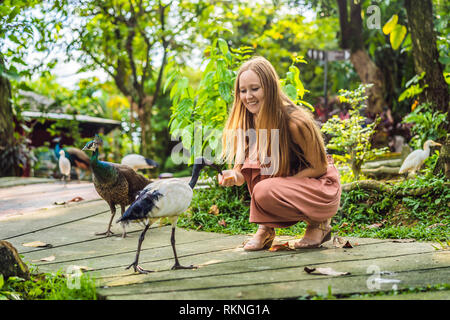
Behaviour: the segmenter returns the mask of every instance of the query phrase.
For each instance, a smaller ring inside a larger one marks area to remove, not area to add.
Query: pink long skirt
[[[272,177],[265,175],[261,175],[259,164],[246,161],[241,170],[247,183],[251,195],[250,216],[250,222],[264,225],[275,228],[284,228],[295,224],[301,220],[303,215],[314,221],[320,222],[332,217],[336,214],[340,204],[341,190],[339,174],[332,161],[332,159],[329,155],[328,160],[329,163],[327,172],[322,176],[318,178],[300,178],[292,176],[284,177]]]

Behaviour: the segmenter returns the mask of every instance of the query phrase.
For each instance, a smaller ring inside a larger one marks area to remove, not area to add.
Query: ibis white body
[[[121,160],[121,164],[127,165],[131,167],[136,171],[140,169],[150,169],[155,167],[155,164],[152,164],[150,159],[146,159],[144,156],[137,154],[131,154],[127,155]]]
[[[69,160],[65,157],[65,153],[64,150],[60,150],[59,155],[60,153],[59,164],[59,168],[62,175],[70,178],[71,164]]]
[[[192,199],[193,191],[187,182],[181,179],[168,179],[166,180],[159,180],[150,184],[144,188],[143,193],[148,191],[152,192],[156,190],[163,195],[159,199],[155,201],[155,205],[152,210],[148,214],[148,218],[176,217],[188,209]]]
[[[431,140],[428,140],[424,143],[423,150],[416,150],[412,152],[406,157],[399,170],[399,173],[402,174],[408,172],[413,175],[418,171],[430,154],[430,146],[440,146],[442,145]]]

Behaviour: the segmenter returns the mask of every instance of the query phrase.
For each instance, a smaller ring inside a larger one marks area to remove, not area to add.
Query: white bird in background
[[[122,159],[121,164],[127,165],[131,167],[136,171],[140,169],[151,169],[157,167],[158,167],[158,163],[151,159],[145,158],[144,156],[137,154],[131,154],[127,155]]]
[[[138,197],[129,207],[123,215],[117,222],[127,223],[132,221],[144,224],[144,229],[139,238],[135,261],[125,269],[127,269],[133,266],[135,272],[143,273],[147,273],[152,271],[145,270],[138,265],[141,246],[147,231],[152,224],[161,218],[166,217],[170,220],[172,226],[171,243],[175,259],[175,263],[172,269],[190,269],[195,267],[191,265],[186,267],[180,266],[175,247],[175,229],[178,216],[184,212],[190,205],[193,194],[193,190],[199,177],[201,169],[205,166],[211,166],[220,173],[222,172],[219,166],[203,158],[198,158],[194,163],[191,179],[189,183],[181,179],[176,179],[158,180],[146,186],[140,193]]]
[[[65,157],[65,153],[64,150],[60,150],[59,153],[60,157],[59,158],[59,168],[62,175],[63,175],[61,179],[62,180],[66,181],[67,179],[70,181],[71,164],[69,160]]]
[[[407,172],[411,175],[415,175],[420,168],[424,162],[430,155],[430,146],[440,146],[442,145],[432,140],[428,140],[424,143],[423,150],[416,150],[410,153],[406,158],[400,168],[399,171],[400,174],[407,173]]]

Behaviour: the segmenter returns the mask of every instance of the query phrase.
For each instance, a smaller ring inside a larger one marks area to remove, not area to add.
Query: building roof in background
[[[45,118],[53,120],[75,120],[81,122],[87,122],[103,124],[120,126],[121,122],[116,120],[108,119],[97,117],[82,115],[75,115],[60,113],[50,113],[35,111],[25,111],[21,113],[23,117],[38,118]]]
[[[81,122],[85,122],[104,125],[112,127],[120,127],[121,122],[116,120],[104,118],[85,115],[76,115],[65,113],[68,106],[58,106],[55,100],[31,91],[27,91],[19,90],[19,94],[21,95],[21,103],[29,105],[29,110],[21,113],[23,117],[36,118],[45,118],[51,120],[73,120]]]

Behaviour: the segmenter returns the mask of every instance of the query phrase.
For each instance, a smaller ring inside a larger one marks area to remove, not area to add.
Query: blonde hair
[[[299,124],[306,124],[311,131],[315,141],[307,141],[307,143],[318,143],[317,148],[319,158],[322,163],[326,163],[326,154],[322,136],[310,113],[304,109],[297,106],[283,93],[278,75],[270,62],[262,57],[255,57],[242,64],[238,72],[234,85],[235,93],[234,102],[222,136],[223,149],[222,156],[229,165],[235,162],[235,167],[241,168],[244,161],[249,155],[248,136],[249,130],[256,130],[257,155],[261,164],[265,164],[270,156],[271,166],[277,168],[273,176],[286,176],[292,173],[296,168],[291,168],[291,157],[290,153],[294,151],[295,155],[300,161],[302,167],[312,166],[305,158],[301,151],[295,152],[296,148],[289,131],[289,122],[293,120]],[[241,100],[239,95],[240,77],[242,73],[249,70],[255,72],[259,77],[264,95],[264,102],[256,117],[249,112]],[[279,148],[274,147],[273,143],[278,141]],[[276,138],[273,133],[279,133]]]

